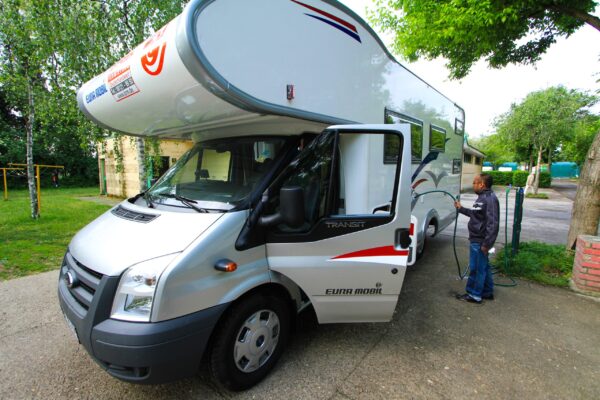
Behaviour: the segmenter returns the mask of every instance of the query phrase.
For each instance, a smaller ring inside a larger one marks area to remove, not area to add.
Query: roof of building
[[[465,139],[463,143],[463,147],[464,153],[470,154],[478,157],[485,158],[485,154],[483,152],[469,144],[467,139],[465,136]]]

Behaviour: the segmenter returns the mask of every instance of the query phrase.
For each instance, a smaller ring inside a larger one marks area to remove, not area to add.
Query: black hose
[[[457,272],[460,279],[462,280],[468,275],[469,271],[468,267],[462,272],[456,249],[456,237],[458,218],[459,213],[458,209],[456,210],[453,237],[453,247],[454,255],[457,267]],[[422,193],[416,195],[415,198],[416,199],[426,194],[437,193],[442,193],[449,196],[453,199],[453,203],[458,200],[450,193],[446,191],[442,190],[433,190]]]
[[[504,244],[505,255],[504,259],[505,263],[505,270],[507,274],[506,276],[511,280],[511,283],[507,284],[494,283],[494,285],[504,287],[513,287],[517,285],[516,281],[508,274],[508,270],[509,262],[507,250],[508,249],[507,242],[507,232],[508,210],[508,196],[509,190],[506,191],[505,214],[505,246]],[[453,236],[453,247],[454,255],[457,267],[458,276],[462,281],[469,273],[468,265],[464,272],[462,271],[458,257],[456,247],[456,236],[459,212],[457,208],[456,212]],[[449,196],[453,199],[453,203],[457,201],[457,197],[455,197],[449,192],[442,190],[434,190],[416,194],[415,199],[424,195],[434,193],[442,193]],[[496,275],[497,269],[491,273]]]

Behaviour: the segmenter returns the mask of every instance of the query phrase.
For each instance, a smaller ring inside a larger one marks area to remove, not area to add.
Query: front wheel
[[[230,390],[238,391],[247,389],[253,386],[265,377],[274,366],[281,355],[288,341],[290,328],[290,318],[288,306],[279,298],[256,295],[241,301],[230,308],[215,334],[215,339],[210,352],[210,371],[213,378],[221,385]]]

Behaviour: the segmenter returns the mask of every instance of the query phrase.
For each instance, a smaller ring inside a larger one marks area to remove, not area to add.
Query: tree
[[[484,1],[472,0],[376,0],[376,10],[369,15],[370,22],[395,35],[393,50],[413,62],[420,58],[434,59],[441,56],[447,59],[451,77],[462,78],[468,74],[473,64],[484,57],[492,68],[500,68],[512,63],[534,64],[560,36],[568,37],[586,23],[600,31],[600,19],[592,14],[598,2],[591,0],[488,0]]]
[[[544,151],[548,152],[548,163],[551,164],[551,155],[562,143],[566,143],[572,139],[573,133],[579,123],[589,117],[589,107],[597,101],[596,97],[560,86],[530,93],[520,104],[512,105],[510,111],[500,117],[496,122],[496,131],[501,140],[516,151],[521,147],[531,145],[531,149],[535,152],[537,158],[534,186],[534,192],[537,193],[539,182],[539,173]]]
[[[486,161],[488,161],[495,165],[501,164],[505,162],[517,161],[517,157],[507,142],[498,134],[493,134],[491,135],[476,139],[469,139],[473,146],[485,153],[486,157]]]
[[[121,56],[123,56],[131,51],[154,32],[162,27],[182,12],[184,2],[169,0],[147,0],[143,1],[137,0],[105,0],[110,14],[109,20],[113,22],[114,33],[122,47]],[[139,176],[139,182],[142,189],[146,187],[147,167],[149,163],[145,140],[137,136],[136,141]],[[98,70],[96,74],[102,71]]]
[[[376,0],[376,10],[370,13],[369,18],[373,24],[395,34],[393,49],[411,61],[423,57],[431,59],[441,56],[446,57],[451,78],[462,78],[468,74],[473,63],[484,57],[492,68],[498,68],[514,63],[535,63],[560,36],[567,37],[586,23],[600,32],[600,19],[591,14],[596,8],[598,1],[590,0],[462,0]],[[598,179],[584,179],[582,174],[573,208],[572,220],[567,247],[573,248],[578,234],[597,234],[600,217],[600,207],[588,207],[589,204],[598,202],[598,197],[592,198],[588,196],[598,193]],[[599,173],[591,166],[600,155],[600,130],[592,143],[583,171]],[[586,225],[583,220],[592,221]]]
[[[34,28],[36,16],[30,7],[22,7],[22,5],[28,6],[27,2],[10,0],[0,3],[0,41],[1,45],[0,60],[0,82],[12,107],[11,112],[24,118],[26,135],[26,154],[28,185],[30,195],[31,215],[34,219],[39,217],[38,211],[37,192],[33,162],[33,141],[36,111],[36,102],[39,95],[44,89],[44,81],[42,73],[44,60],[48,57],[48,48],[43,38],[39,36]]]
[[[113,0],[91,1],[65,0],[2,0],[0,4],[0,90],[3,114],[0,123],[0,157],[3,162],[22,162],[26,152],[27,158],[32,217],[37,218],[37,200],[33,163],[64,163],[67,174],[97,178],[97,162],[92,162],[96,152],[95,142],[107,136],[107,132],[86,119],[77,106],[76,91],[83,83],[108,68],[154,31],[181,12],[183,2],[168,0]],[[143,153],[140,161],[142,171],[145,162]],[[24,148],[23,155],[17,156]]]
[[[592,143],[587,154],[587,158],[580,175],[580,179],[574,202],[570,228],[569,229],[567,241],[567,248],[575,248],[578,234],[584,234],[597,235],[600,216],[600,156],[599,152],[600,146],[600,133],[595,136],[593,145]]]
[[[558,155],[558,159],[561,161],[569,161],[577,163],[579,166],[583,166],[588,151],[591,147],[596,133],[600,131],[600,117],[595,115],[591,115],[581,121],[579,121],[573,133],[572,139],[562,144],[560,153]]]

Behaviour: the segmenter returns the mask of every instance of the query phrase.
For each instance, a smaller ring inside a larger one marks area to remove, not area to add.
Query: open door
[[[299,186],[303,188],[305,216],[302,226],[293,228],[283,224],[270,228],[267,234],[267,255],[270,268],[290,278],[305,292],[312,302],[320,323],[390,321],[403,283],[409,253],[411,213],[411,159],[410,130],[408,125],[351,125],[331,127],[324,132],[299,154],[271,189],[274,194],[282,187]],[[275,198],[271,201],[276,205],[279,199]]]

